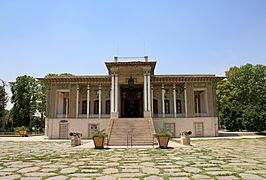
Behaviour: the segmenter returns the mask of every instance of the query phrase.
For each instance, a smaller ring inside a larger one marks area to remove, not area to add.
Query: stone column
[[[147,103],[148,101],[147,106],[147,111],[151,111],[151,94],[150,79],[150,74],[147,74],[147,99],[148,99]]]
[[[145,113],[147,110],[147,78],[145,77],[147,77],[145,72],[144,77],[144,109]]]
[[[67,97],[66,100],[66,105],[65,109],[66,107],[66,112],[65,116],[67,119],[68,115],[68,112],[69,102]]]
[[[114,99],[115,87],[115,77],[113,73],[111,76],[112,80],[111,87],[111,113],[116,111],[114,110],[115,108],[114,109],[115,106],[115,102],[114,104],[115,98]]]
[[[99,118],[101,118],[101,104],[102,96],[101,98],[102,94],[102,87],[100,83],[98,92],[99,100],[99,108],[98,106],[99,110],[98,112],[99,112],[98,116],[99,114]]]
[[[154,94],[153,86],[151,86],[151,111],[153,114],[153,92]]]
[[[162,84],[162,116],[165,117],[165,106],[164,97],[165,95],[164,84]]]
[[[115,112],[118,113],[118,97],[119,99],[118,90],[118,77],[116,74],[115,79]]]
[[[176,107],[176,88],[174,83],[173,88],[173,101],[174,115],[175,119],[177,114]]]
[[[87,120],[89,118],[90,114],[90,85],[87,85]]]
[[[184,94],[184,107],[185,115],[187,118],[187,97],[186,86],[184,83],[184,92],[183,90]]]
[[[76,99],[76,118],[78,118],[79,114],[79,87],[77,84],[77,88]]]
[[[112,119],[117,118],[119,117],[118,108],[118,100],[119,96],[118,91],[119,93],[118,88],[118,76],[116,74],[112,74],[112,78],[111,91],[111,117]]]

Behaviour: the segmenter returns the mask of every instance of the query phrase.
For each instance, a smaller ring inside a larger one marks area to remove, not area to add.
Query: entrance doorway
[[[142,117],[143,117],[143,92],[142,87],[128,88],[129,87],[125,88],[121,87],[121,117],[127,118]]]

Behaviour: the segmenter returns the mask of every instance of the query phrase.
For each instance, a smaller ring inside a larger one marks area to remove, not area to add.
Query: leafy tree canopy
[[[37,93],[38,89],[37,82],[34,78],[30,76],[24,75],[25,76],[21,76],[17,77],[15,82],[10,82],[11,90],[12,94],[11,101],[14,105],[11,111],[13,117],[14,126],[20,126],[24,125],[25,126],[29,126],[31,117],[35,114],[37,107]]]
[[[6,92],[5,89],[4,85],[0,85],[0,118],[4,116],[5,109],[7,101],[8,101],[8,97]]]
[[[254,131],[259,130],[266,130],[266,66],[262,65],[257,65],[247,64],[240,67],[231,67],[226,73],[226,79],[218,83],[217,90],[217,95],[220,125],[224,128],[235,131],[238,130],[250,130]]]
[[[61,76],[75,76],[73,74],[69,73],[62,73],[60,74],[50,73],[48,74],[44,77],[48,77]]]

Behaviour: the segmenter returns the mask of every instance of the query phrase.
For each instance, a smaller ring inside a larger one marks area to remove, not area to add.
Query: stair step
[[[114,119],[113,122],[112,127],[110,127],[110,131],[111,131],[109,140],[109,144],[110,146],[115,145],[117,146],[122,145],[122,146],[131,145],[131,136],[132,138],[132,145],[150,145],[157,144],[157,142],[154,138],[152,132],[154,132],[154,128],[152,124],[151,123],[152,119],[150,118],[121,118],[119,119]]]

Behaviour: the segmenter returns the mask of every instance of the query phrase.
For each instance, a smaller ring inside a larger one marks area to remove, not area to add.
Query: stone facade
[[[224,78],[208,74],[165,75],[155,75],[154,70],[156,65],[156,61],[151,61],[145,56],[143,60],[137,59],[122,61],[126,59],[115,57],[115,62],[106,62],[109,74],[101,76],[87,76],[47,77],[42,79],[48,88],[47,95],[47,99],[46,136],[51,139],[63,138],[69,138],[69,132],[73,131],[82,133],[84,139],[90,138],[93,132],[97,129],[106,129],[109,133],[112,128],[112,119],[133,118],[151,118],[153,122],[152,129],[165,128],[170,130],[173,136],[178,137],[182,131],[188,130],[192,131],[192,136],[218,136],[218,126],[216,96],[216,83]]]

